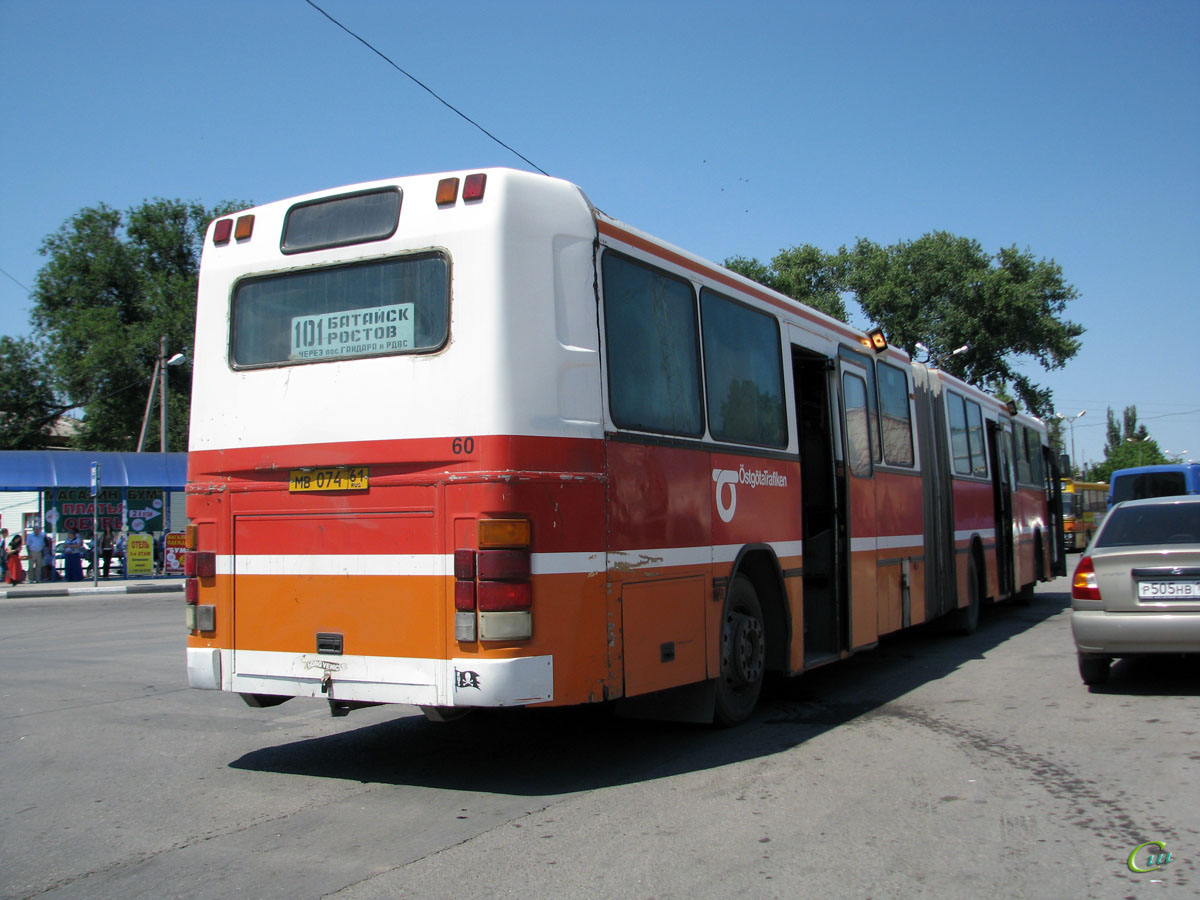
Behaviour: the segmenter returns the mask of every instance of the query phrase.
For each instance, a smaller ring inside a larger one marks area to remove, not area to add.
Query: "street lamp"
[[[1070,427],[1071,441],[1071,456],[1072,476],[1075,472],[1075,453],[1074,432],[1075,422],[1086,414],[1086,408],[1070,418],[1061,413],[1055,413],[1055,417],[1066,423]]]
[[[152,376],[138,444],[137,452],[143,452],[148,434],[150,416],[153,406],[155,390],[159,390],[160,420],[160,451],[166,453],[168,449],[167,436],[167,367],[177,365],[185,361],[183,353],[176,353],[168,359],[166,355],[167,337],[164,335],[160,337],[159,350]]]
[[[932,367],[938,367],[943,359],[946,359],[961,355],[967,352],[970,348],[970,344],[964,344],[943,357],[935,357],[933,353],[928,346],[921,342],[916,342],[915,348],[925,354],[926,358],[924,362]]]

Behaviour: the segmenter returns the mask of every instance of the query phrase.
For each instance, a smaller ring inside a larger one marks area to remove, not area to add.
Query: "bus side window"
[[[877,368],[880,404],[883,453],[884,460],[890,465],[909,467],[914,466],[913,435],[907,378],[903,371],[889,364],[880,363]]]
[[[847,441],[847,456],[851,472],[856,476],[869,477],[872,471],[870,433],[867,406],[867,391],[864,379],[856,374],[843,373],[843,388],[845,408]]]
[[[610,411],[614,424],[624,428],[697,437],[704,433],[700,383],[699,334],[695,299],[691,284],[661,271],[607,251],[603,258],[606,351],[607,355]]]

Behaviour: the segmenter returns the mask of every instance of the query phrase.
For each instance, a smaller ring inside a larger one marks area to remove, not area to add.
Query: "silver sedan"
[[[1089,686],[1106,682],[1112,658],[1157,653],[1200,653],[1200,496],[1174,496],[1131,501],[1114,505],[1076,566],[1072,588],[1072,629],[1077,650],[1081,677]]]

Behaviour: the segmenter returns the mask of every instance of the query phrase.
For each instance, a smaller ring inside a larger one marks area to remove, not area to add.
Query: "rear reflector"
[[[463,580],[473,580],[475,577],[475,552],[469,549],[460,549],[455,551],[454,558],[454,574],[456,579]]]
[[[184,583],[185,589],[185,600],[187,604],[197,604],[199,599],[199,581],[195,578],[187,578]]]
[[[463,192],[463,201],[477,201],[483,198],[486,181],[486,174],[481,173],[467,176],[464,183]]]
[[[475,610],[476,606],[475,585],[475,581],[456,581],[454,594],[455,606],[456,611],[463,612],[470,612]]]

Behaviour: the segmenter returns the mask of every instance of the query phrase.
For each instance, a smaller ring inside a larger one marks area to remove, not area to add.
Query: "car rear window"
[[[1118,547],[1123,546],[1192,543],[1200,542],[1200,503],[1178,503],[1174,504],[1129,506],[1114,508],[1108,515],[1100,532],[1094,542],[1094,547]]]

